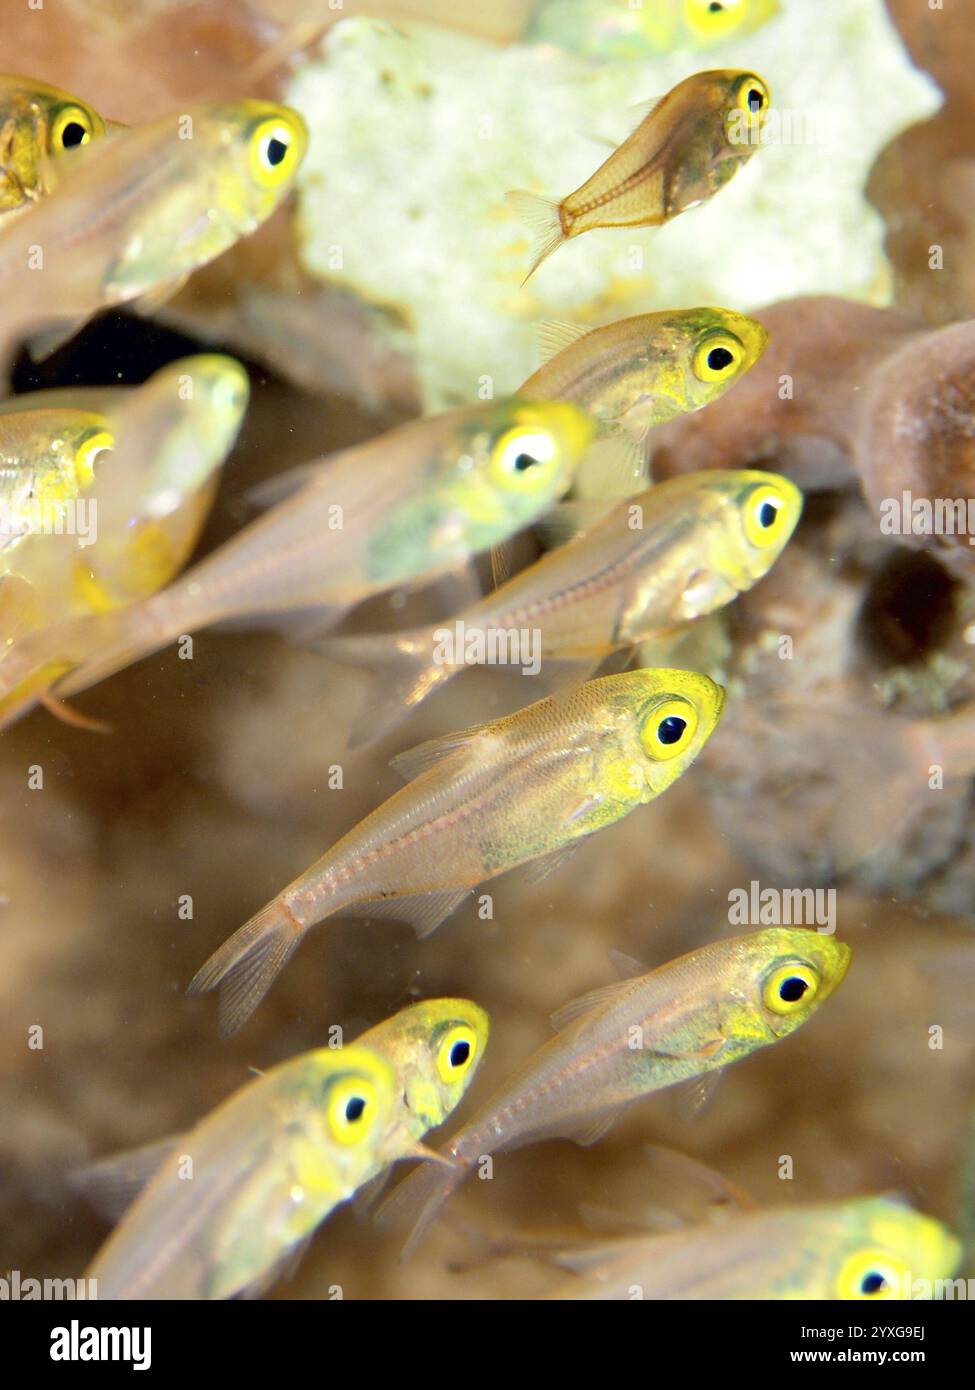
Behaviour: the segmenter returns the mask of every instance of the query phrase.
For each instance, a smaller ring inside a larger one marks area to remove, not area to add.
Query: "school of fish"
[[[650,430],[712,407],[760,362],[769,329],[739,309],[700,305],[583,324],[541,323],[541,362],[513,394],[409,420],[363,441],[270,474],[251,499],[259,514],[190,563],[248,412],[252,375],[235,359],[210,350],[177,358],[140,385],[71,386],[12,396],[0,406],[0,729],[28,715],[104,727],[66,702],[154,652],[228,619],[273,627],[291,619],[323,661],[373,672],[348,739],[351,747],[378,740],[469,666],[519,665],[544,679],[513,713],[429,739],[391,760],[407,784],[361,818],[284,886],[268,883],[268,901],[201,964],[187,992],[218,991],[221,1036],[242,1028],[311,929],[337,915],[411,923],[434,960],[433,931],[455,913],[454,933],[481,931],[473,899],[478,886],[522,866],[537,880],[578,851],[593,867],[612,851],[614,826],[670,790],[707,748],[722,756],[722,718],[728,708],[727,757],[762,758],[767,724],[706,671],[631,664],[639,643],[670,640],[764,581],[800,525],[804,496],[792,479],[764,468],[706,466],[654,480],[646,461]],[[404,1226],[409,1254],[477,1165],[548,1138],[595,1144],[623,1112],[669,1087],[710,1088],[726,1069],[817,1020],[852,965],[849,945],[818,931],[784,925],[716,939],[670,961],[620,963],[625,976],[559,1008],[551,1037],[490,1091],[476,1089],[491,1030],[486,1009],[465,998],[422,998],[347,1040],[320,1020],[321,1044],[248,1079],[189,1130],[80,1170],[76,1187],[117,1224],[86,1272],[105,1299],[224,1299],[261,1294],[288,1277],[318,1229],[342,1203],[376,1195],[396,1164],[417,1164],[379,1207],[379,1224]],[[113,119],[109,86],[91,103],[38,77],[0,76],[0,371],[9,375],[22,348],[42,360],[107,309],[153,314],[203,268],[261,229],[289,199],[313,132],[299,111],[255,96],[197,103],[138,124]],[[740,1209],[678,1230],[597,1237],[552,1251],[551,1299],[854,1299],[910,1297],[910,1281],[951,1278],[962,1255],[945,1225],[887,1194],[851,1194],[814,1205]],[[713,199],[758,151],[774,95],[764,76],[748,69],[701,66],[643,109],[614,151],[572,192],[510,190],[507,204],[535,233],[526,279],[565,243],[597,229],[657,228]],[[662,0],[658,5],[531,3],[508,0],[480,19],[439,3],[350,4],[348,9],[403,24],[441,22],[493,43],[559,41],[579,52],[707,52],[775,20],[776,0]],[[330,27],[315,7],[254,0],[255,13],[284,30],[252,73],[269,74]],[[368,600],[400,600],[424,589],[441,610],[430,623],[352,634],[333,631]],[[490,555],[494,587],[448,610],[438,580],[480,576]],[[472,1088],[474,1106],[448,1139],[426,1144]],[[515,541],[529,535],[545,549],[510,574]],[[510,930],[497,946],[517,972],[520,945]],[[334,754],[327,727],[309,756],[328,764]]]

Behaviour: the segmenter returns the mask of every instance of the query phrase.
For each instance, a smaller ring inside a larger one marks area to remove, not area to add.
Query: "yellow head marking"
[[[379,1107],[379,1092],[374,1082],[364,1076],[351,1076],[336,1081],[330,1089],[327,1104],[327,1120],[330,1133],[338,1143],[350,1146],[364,1144],[373,1132],[377,1120]]]
[[[96,430],[88,433],[81,441],[75,453],[75,472],[78,485],[82,490],[94,480],[95,470],[103,455],[111,452],[115,447],[115,440],[113,435],[108,429]]]
[[[696,709],[689,701],[678,696],[651,705],[645,715],[640,732],[641,745],[648,756],[656,761],[668,761],[682,753],[690,746],[698,727],[698,715]]]
[[[886,1300],[901,1299],[904,1277],[910,1272],[906,1261],[890,1251],[879,1248],[864,1248],[853,1253],[845,1259],[837,1274],[835,1291],[837,1299],[848,1300]]]
[[[763,1003],[768,1010],[776,1014],[787,1016],[807,1008],[818,992],[821,981],[818,970],[806,961],[796,960],[775,966],[769,973],[763,983],[762,992]]]
[[[266,189],[275,189],[288,181],[293,175],[305,151],[306,141],[303,131],[292,121],[276,116],[261,120],[250,134],[249,151],[249,165],[252,178],[259,187]]]
[[[513,422],[490,441],[488,471],[491,482],[503,492],[530,495],[557,490],[560,482],[565,486],[579,457],[591,440],[594,427],[590,419],[574,406],[563,402],[520,403],[515,410]]]
[[[479,1052],[478,1036],[474,1029],[466,1024],[457,1024],[448,1031],[441,1041],[437,1056],[437,1069],[439,1077],[444,1084],[451,1085],[461,1080],[474,1064]]]
[[[61,106],[54,115],[51,124],[50,140],[52,152],[56,155],[64,150],[86,145],[95,135],[104,134],[104,125],[100,118],[90,109],[77,102]]]
[[[771,104],[771,91],[767,83],[755,73],[745,73],[736,81],[734,97],[737,108],[744,113],[747,125],[751,127],[760,127],[765,121],[768,110]]]
[[[729,381],[739,373],[745,361],[746,353],[744,345],[737,336],[729,332],[720,330],[706,335],[696,348],[693,358],[693,371],[701,382],[711,383]]]
[[[746,537],[750,544],[759,550],[781,545],[791,532],[796,520],[796,514],[786,490],[778,483],[767,483],[756,486],[747,493],[742,503],[743,524]]]

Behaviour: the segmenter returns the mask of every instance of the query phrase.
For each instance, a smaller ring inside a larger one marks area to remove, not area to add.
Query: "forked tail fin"
[[[255,1010],[303,937],[306,928],[293,916],[282,897],[277,897],[236,932],[207,960],[193,978],[186,992],[191,995],[207,992],[220,985],[219,1019],[220,1035],[227,1038],[239,1029]]]
[[[370,744],[391,730],[402,718],[458,673],[458,666],[436,660],[436,629],[422,629],[410,633],[342,636],[330,640],[322,647],[326,654],[340,664],[363,668],[374,673],[373,683],[354,720],[348,744],[353,748]]]
[[[377,1211],[376,1222],[396,1228],[411,1228],[402,1252],[402,1258],[408,1258],[415,1250],[445,1203],[471,1171],[466,1164],[459,1163],[455,1166],[426,1162],[418,1167],[386,1197]]]
[[[525,284],[542,262],[550,256],[567,238],[559,202],[524,190],[512,190],[505,195],[506,202],[516,215],[534,234],[533,261],[521,284]]]

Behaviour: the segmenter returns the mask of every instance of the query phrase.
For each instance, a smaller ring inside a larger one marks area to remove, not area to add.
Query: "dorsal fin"
[[[569,1001],[550,1015],[550,1021],[555,1031],[562,1031],[569,1025],[585,1015],[614,1002],[630,988],[630,981],[615,981],[587,992]]]
[[[559,320],[543,320],[537,325],[536,332],[537,344],[541,362],[546,363],[560,352],[591,332],[591,328]]]
[[[612,948],[608,953],[611,961],[621,980],[631,979],[649,973],[650,967],[636,958]]]
[[[485,726],[480,725],[425,741],[394,756],[388,765],[408,783],[447,757],[460,751],[471,751],[485,731]]]
[[[668,94],[646,99],[641,102],[632,104],[625,112],[628,125],[628,132],[633,133],[662,103]]]

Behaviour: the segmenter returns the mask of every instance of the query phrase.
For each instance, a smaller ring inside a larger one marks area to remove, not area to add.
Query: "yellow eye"
[[[749,123],[758,123],[762,121],[771,103],[771,94],[768,85],[755,74],[751,73],[746,75],[739,83],[736,94],[737,105],[747,115]]]
[[[55,152],[88,144],[94,132],[94,123],[90,114],[82,107],[75,105],[60,108],[54,119],[51,131],[52,148]]]
[[[555,438],[547,431],[522,427],[515,427],[505,432],[492,443],[490,461],[490,477],[500,487],[530,493],[544,488],[559,465],[559,452]]]
[[[473,1029],[462,1023],[451,1028],[445,1035],[438,1052],[437,1067],[440,1078],[445,1084],[450,1084],[462,1078],[467,1072],[475,1060],[477,1052],[477,1036]]]
[[[820,980],[819,974],[807,962],[795,961],[777,967],[769,974],[764,983],[762,997],[764,1006],[771,1012],[782,1015],[788,1015],[809,1004],[818,991]]]
[[[260,123],[251,135],[250,154],[251,170],[256,182],[264,188],[278,187],[290,178],[296,168],[300,154],[299,143],[292,131],[281,120],[269,119]]]
[[[78,484],[83,488],[93,481],[96,466],[101,461],[101,456],[114,450],[115,440],[110,432],[104,430],[92,433],[84,438],[75,453],[75,467]]]
[[[745,356],[744,346],[738,338],[729,333],[720,332],[707,335],[694,352],[693,369],[699,379],[706,382],[717,382],[729,380],[737,373],[741,366]]]
[[[785,499],[775,487],[770,485],[758,485],[746,497],[743,506],[743,523],[746,537],[750,544],[758,549],[764,549],[780,541],[789,521]]]
[[[653,706],[644,722],[640,736],[642,746],[647,755],[658,761],[666,761],[685,751],[691,743],[697,728],[698,720],[694,707],[686,700],[675,698]]]
[[[351,1145],[359,1143],[368,1137],[373,1127],[378,1107],[378,1094],[372,1082],[361,1076],[347,1078],[337,1081],[331,1088],[328,1099],[327,1116],[329,1127],[333,1136],[340,1144]]]
[[[901,1298],[904,1278],[908,1271],[905,1261],[881,1249],[867,1249],[856,1252],[845,1260],[838,1273],[836,1283],[836,1297],[843,1300],[889,1300]]]

